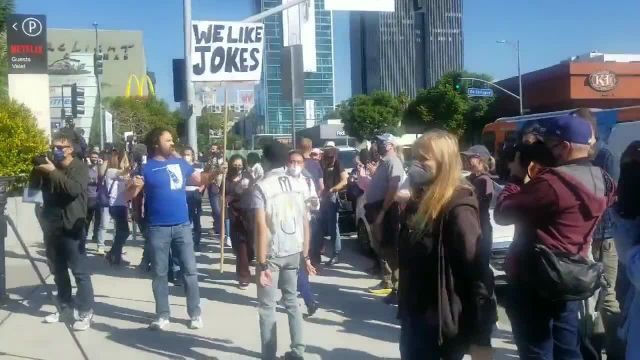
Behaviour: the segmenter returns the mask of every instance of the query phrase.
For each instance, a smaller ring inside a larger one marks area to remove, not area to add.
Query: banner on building
[[[288,9],[283,12],[283,46],[299,45],[303,45],[303,66],[304,72],[317,72],[316,42],[315,0],[309,0],[309,1]],[[295,0],[283,0],[284,5]]]
[[[192,21],[191,51],[191,63],[192,81],[196,82],[205,81],[221,82],[230,81],[260,81],[262,70],[264,35],[264,25],[259,23],[198,21]]]
[[[106,141],[108,143],[113,143],[113,116],[110,112],[106,111],[104,113],[105,128],[104,126],[105,131]]]
[[[325,10],[340,11],[366,11],[389,12],[395,12],[395,0],[325,0]]]

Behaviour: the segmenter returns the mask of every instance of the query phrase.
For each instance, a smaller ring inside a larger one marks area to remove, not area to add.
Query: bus
[[[500,151],[503,147],[505,143],[515,143],[519,142],[522,131],[546,119],[568,114],[578,109],[571,109],[571,110],[534,114],[521,116],[500,118],[484,127],[482,135],[482,142],[489,150],[493,155],[499,155]],[[613,131],[619,124],[636,122],[640,121],[640,106],[634,106],[630,107],[609,109],[598,109],[594,108],[590,109],[594,114],[597,120],[598,134],[601,141],[609,144],[609,138]],[[637,127],[636,125],[628,125],[624,127],[629,129]],[[640,135],[633,131],[629,136],[634,136]],[[627,146],[624,144],[616,144],[616,146]],[[639,136],[635,139],[640,139]]]

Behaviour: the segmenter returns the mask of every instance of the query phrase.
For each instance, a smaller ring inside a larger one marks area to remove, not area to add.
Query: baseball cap
[[[542,125],[542,133],[545,138],[553,137],[570,143],[589,145],[591,142],[593,135],[593,130],[590,123],[581,117],[574,115],[563,115],[546,120]]]
[[[483,145],[474,145],[462,153],[463,155],[470,156],[477,156],[484,159],[487,159],[491,157],[491,155],[488,149]]]
[[[324,145],[324,148],[335,148],[336,146],[334,141],[326,141]]]
[[[385,134],[378,135],[377,134],[376,139],[382,142],[387,143],[396,144],[397,140],[395,136],[389,133],[383,133]]]

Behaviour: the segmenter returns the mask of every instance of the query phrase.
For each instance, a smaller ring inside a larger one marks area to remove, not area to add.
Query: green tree
[[[116,98],[105,99],[105,108],[112,113],[114,121],[114,143],[121,144],[125,141],[123,136],[125,132],[133,132],[138,139],[142,139],[148,131],[155,127],[166,127],[174,131],[180,120],[178,116],[177,112],[171,112],[166,102],[154,97],[114,97]]]
[[[478,78],[487,81],[492,81],[490,75],[466,72],[451,72],[444,75],[433,88],[420,90],[417,97],[409,103],[403,117],[403,124],[409,131],[420,132],[432,128],[442,128],[464,138],[468,142],[476,142],[485,124],[493,120],[488,111],[494,98],[471,98],[467,96],[467,88],[474,86],[485,87],[485,84],[474,84],[467,80],[460,80],[464,77]]]
[[[338,108],[347,135],[355,138],[360,141],[373,138],[375,135],[388,132],[398,134],[402,111],[402,105],[401,98],[394,96],[387,92],[380,91],[367,95],[358,95],[340,104]]]
[[[33,167],[32,160],[34,156],[45,153],[47,150],[48,141],[43,130],[39,129],[37,125],[37,120],[27,107],[14,101],[3,97],[0,101],[0,132],[1,136],[0,147],[0,176],[21,176],[24,180]]]
[[[8,16],[14,12],[15,8],[15,4],[14,0],[0,0],[0,97],[4,97],[8,96],[8,76],[7,41],[6,24]]]

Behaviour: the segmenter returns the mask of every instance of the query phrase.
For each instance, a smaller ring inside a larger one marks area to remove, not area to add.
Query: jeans
[[[511,285],[506,310],[512,325],[514,338],[521,359],[536,360],[579,360],[584,359],[580,353],[579,334],[579,323],[578,314],[580,307],[580,301],[558,302],[550,302],[540,299],[533,294],[531,290],[520,286]]]
[[[298,272],[297,283],[297,287],[303,299],[306,306],[308,307],[312,305],[316,302],[314,294],[312,293],[310,284],[309,280],[309,276],[305,269],[301,268]]]
[[[193,227],[193,241],[196,246],[199,246],[201,238],[201,225],[202,203],[202,194],[198,190],[194,191],[187,191],[187,200],[189,215],[189,220]]]
[[[267,287],[263,287],[258,283],[257,294],[259,306],[259,324],[260,328],[263,360],[276,360],[277,342],[276,307],[277,295],[277,289],[282,290],[282,297],[289,321],[289,327],[291,339],[291,348],[294,353],[299,356],[303,356],[305,350],[305,346],[303,342],[302,323],[302,316],[297,298],[297,280],[301,254],[297,253],[289,256],[269,259],[269,265],[272,275],[272,286]]]
[[[194,251],[190,223],[172,226],[148,226],[148,232],[153,281],[152,285],[156,306],[156,314],[160,317],[168,318],[170,314],[168,280],[168,271],[170,248],[177,252],[176,256],[180,262],[187,302],[187,311],[190,318],[196,317],[201,315],[197,267]]]
[[[216,186],[210,185],[208,189],[208,193],[209,201],[211,208],[213,220],[213,226],[216,233],[221,234],[221,208],[220,204],[221,200],[221,194],[213,191],[212,188]]]
[[[90,275],[89,266],[86,255],[80,253],[79,242],[85,234],[84,229],[77,231],[71,231],[63,229],[57,224],[45,223],[44,241],[45,245],[47,258],[52,272],[57,289],[57,297],[60,304],[61,308],[69,307],[73,307],[72,291],[72,287],[69,275],[69,268],[75,279],[77,290],[75,298],[75,307],[79,312],[84,313],[93,310],[94,294]]]
[[[251,273],[249,267],[251,262],[254,258],[253,233],[253,229],[248,229],[247,225],[252,224],[253,215],[251,215],[251,211],[245,211],[237,208],[237,212],[231,224],[231,234],[230,234],[232,245],[236,258],[236,273],[239,283],[245,283],[247,284],[251,282]]]
[[[100,230],[101,228],[101,224],[103,208],[98,204],[96,198],[88,198],[87,211],[85,233],[81,241],[80,247],[82,253],[86,248],[86,240],[91,222],[93,221],[93,227],[92,240],[96,241],[99,247],[104,247],[104,239],[103,234]]]
[[[339,214],[338,212],[339,208],[338,198],[336,194],[332,194],[329,198],[323,199],[321,203],[322,225],[321,240],[318,244],[320,248],[316,249],[318,254],[321,252],[321,249],[324,242],[324,235],[325,233],[329,235],[333,246],[333,257],[339,254],[341,250],[341,241],[338,218]]]
[[[109,209],[110,217],[114,220],[115,232],[114,241],[110,251],[111,255],[119,259],[121,258],[123,246],[130,234],[130,231],[128,223],[128,208],[125,206],[111,206]]]
[[[401,319],[400,351],[402,360],[438,360],[442,359],[447,360],[461,360],[465,354],[464,348],[461,344],[454,341],[450,341],[442,346],[438,345],[438,341],[439,335],[438,330],[438,326],[436,322],[430,323],[424,314],[405,314]]]

